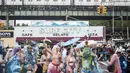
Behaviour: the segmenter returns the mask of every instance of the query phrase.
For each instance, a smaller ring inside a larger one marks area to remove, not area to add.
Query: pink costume
[[[122,73],[122,72],[120,64],[119,58],[117,54],[113,54],[113,56],[111,58],[110,62],[107,63],[110,65],[114,64],[115,67],[113,68],[115,69],[114,72],[115,73]]]
[[[62,65],[59,60],[60,58],[60,53],[58,51],[59,47],[56,45],[55,45],[52,50],[53,55],[52,56],[52,62],[48,65],[48,69],[47,73],[61,73],[61,70],[60,70],[62,66]]]
[[[47,73],[60,73],[60,68],[59,70],[60,65],[58,64],[59,65],[54,64],[51,62],[48,67],[48,69]]]

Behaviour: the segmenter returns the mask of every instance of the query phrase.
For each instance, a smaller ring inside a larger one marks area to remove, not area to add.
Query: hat
[[[28,45],[27,44],[27,49],[32,48],[32,46]]]
[[[120,49],[118,50],[116,51],[120,53],[122,52],[122,49]]]
[[[130,49],[127,49],[127,53],[130,53]]]
[[[46,47],[48,45],[45,43],[41,43],[37,46],[40,48],[41,47]]]

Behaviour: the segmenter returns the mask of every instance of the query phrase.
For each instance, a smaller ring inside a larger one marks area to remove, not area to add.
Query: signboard
[[[16,20],[16,25],[19,24],[20,25],[24,24],[28,24],[30,26],[39,27],[43,26],[41,27],[50,27],[54,26],[52,27],[57,26],[55,27],[60,26],[62,27],[65,26],[63,27],[68,26],[66,27],[71,26],[89,26],[89,21],[52,21],[38,20]]]
[[[103,28],[102,26],[98,26],[94,27],[96,26],[93,26],[89,27],[15,27],[14,35],[15,39],[17,37],[82,37],[86,36],[97,37],[103,37]]]
[[[13,37],[13,32],[0,32],[0,38],[9,38]]]

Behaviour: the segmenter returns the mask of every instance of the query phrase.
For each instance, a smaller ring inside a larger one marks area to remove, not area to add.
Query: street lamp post
[[[114,21],[114,13],[115,13],[114,9],[114,5],[113,4],[113,9],[112,20],[112,31],[114,34],[114,26],[115,28]]]

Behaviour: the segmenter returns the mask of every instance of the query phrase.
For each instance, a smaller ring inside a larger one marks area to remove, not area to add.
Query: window
[[[48,1],[50,0],[46,0],[44,1]]]
[[[105,2],[107,0],[102,0],[102,2]]]
[[[83,0],[79,0],[79,2],[83,2]]]
[[[87,0],[87,2],[91,2],[91,0]]]
[[[33,0],[29,0],[27,1],[31,1]]]
[[[55,1],[59,1],[57,0],[52,0]]]
[[[98,2],[98,0],[94,0],[94,2]]]
[[[38,0],[36,1],[40,1],[42,0]]]
[[[66,0],[61,0],[64,1]]]
[[[12,0],[10,1],[14,1],[16,0]]]
[[[19,0],[21,1],[23,0]]]

